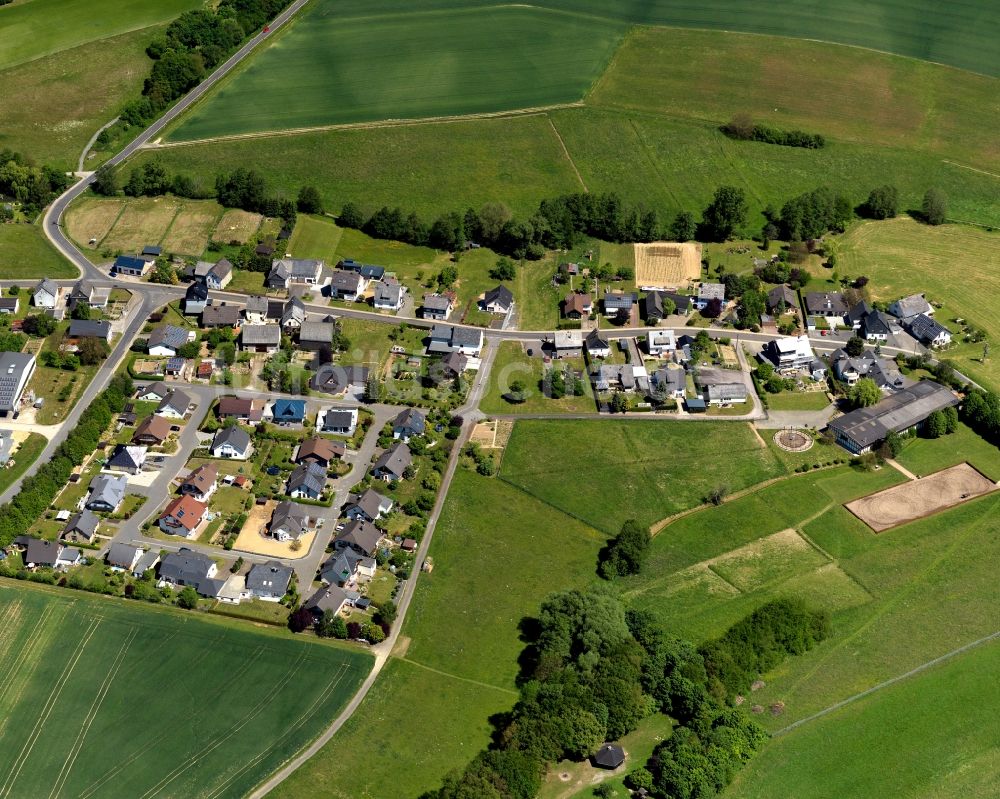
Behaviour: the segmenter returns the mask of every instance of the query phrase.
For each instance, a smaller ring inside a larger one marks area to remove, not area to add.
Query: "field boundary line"
[[[715,568],[715,563],[708,563],[705,568],[725,584],[729,586],[739,595],[745,595],[747,592],[737,586],[737,585],[727,578]]]
[[[942,162],[951,165],[964,169],[975,172],[992,177],[1000,179],[1000,174],[995,173],[967,165],[948,159],[942,159]]]
[[[457,122],[501,119],[544,115],[551,111],[585,107],[583,100],[572,102],[492,112],[448,115],[420,118],[385,119],[365,122],[343,123],[231,134],[197,139],[165,142],[158,140],[143,145],[141,149],[154,150],[231,141],[235,141],[286,136],[304,135],[312,133],[345,130],[359,130],[441,124],[449,124]]]
[[[656,158],[654,158],[650,147],[644,138],[635,121],[632,117],[629,117],[628,124],[635,136],[644,157],[648,163],[649,169],[656,177],[659,184],[673,203],[675,207],[683,207],[683,205],[674,194],[665,176],[660,170],[660,166]]]
[[[827,715],[841,708],[867,696],[898,683],[971,650],[1000,638],[1000,630],[957,648],[923,663],[904,673],[893,677],[804,718],[776,731],[771,737],[777,737],[785,734],[807,723]]]
[[[584,180],[561,135],[550,116],[546,113],[546,118],[565,156],[585,193],[589,193],[589,189]]]
[[[461,676],[435,668],[403,656],[389,656],[397,660],[404,662],[433,673],[452,679],[472,684],[477,686],[494,690],[515,696],[520,695],[517,691]]]
[[[71,674],[82,655],[87,645],[100,625],[100,620],[94,620],[81,640],[49,694],[30,734],[0,789],[0,796],[8,796],[12,788],[31,753],[35,744],[40,736],[48,719],[56,705],[63,689],[68,682]]]
[[[589,521],[577,515],[554,504],[550,501],[539,496],[520,485],[513,483],[508,479],[498,474],[497,479],[509,486],[531,497],[546,506],[560,513],[576,520],[599,533],[613,536],[616,533],[598,527]]]
[[[111,235],[124,213],[128,205],[127,201],[123,203],[113,222],[109,227],[107,231],[95,245],[95,249],[102,247],[106,239]]]
[[[49,799],[54,799],[62,790],[69,775],[82,748],[87,735],[125,659],[127,652],[138,633],[138,628],[132,627],[122,644],[108,672],[97,693],[74,743],[61,768],[56,781],[49,795]]]

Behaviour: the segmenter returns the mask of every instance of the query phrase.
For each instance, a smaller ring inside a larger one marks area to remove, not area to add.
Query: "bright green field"
[[[0,9],[0,69],[35,59],[97,40],[170,21],[186,10],[204,5],[203,0],[20,0]]]
[[[427,13],[422,11],[377,18],[345,19],[334,0],[313,0],[289,30],[185,118],[171,138],[179,141],[242,133],[369,121],[483,113],[579,101],[595,80],[620,39],[624,26],[599,19],[514,6]]]
[[[847,799],[878,796],[923,799],[984,799],[995,796],[1000,774],[1000,751],[997,747],[996,719],[1000,709],[1000,683],[994,678],[1000,666],[1000,643],[993,642],[885,689],[776,739],[744,770],[724,796],[734,799],[767,799],[778,796],[818,799],[835,796]]]
[[[0,582],[0,618],[4,645],[0,653],[4,690],[0,698],[0,715],[5,721],[0,737],[0,789],[9,796],[241,796],[307,743],[338,712],[366,675],[372,660],[360,651],[291,639],[287,633],[261,633],[249,625],[212,622],[191,615],[10,581]]]
[[[73,278],[78,276],[78,271],[70,262],[60,256],[44,237],[40,224],[0,224],[0,273],[6,279],[39,278],[43,277],[58,278]]]
[[[326,796],[335,799],[410,799],[436,786],[449,770],[462,766],[489,741],[489,715],[510,709],[516,699],[517,658],[524,644],[519,640],[518,623],[537,611],[541,598],[553,591],[583,585],[593,579],[597,552],[605,537],[591,528],[500,481],[457,470],[430,551],[435,570],[421,575],[401,639],[402,653],[399,648],[357,713],[323,750],[279,786],[272,795],[281,799],[296,799],[302,796]],[[379,753],[379,769],[361,769],[344,751]],[[502,509],[503,513],[483,513],[483,508]]]

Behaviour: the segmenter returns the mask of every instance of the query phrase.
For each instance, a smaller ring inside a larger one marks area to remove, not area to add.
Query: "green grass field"
[[[418,11],[377,18],[346,19],[332,0],[314,0],[284,34],[189,114],[171,135],[174,140],[199,139],[222,135],[359,122],[493,112],[579,101],[603,68],[619,40],[624,27],[616,22],[525,7],[501,6],[434,12]]]
[[[786,473],[786,468],[760,443],[747,424],[722,422],[689,424],[651,421],[527,421],[517,422],[503,459],[501,478],[554,506],[608,533],[616,534],[625,520],[633,517],[645,526],[700,503],[711,489],[724,484],[733,492]]]
[[[566,396],[560,399],[547,398],[542,392],[540,386],[544,371],[543,363],[537,351],[534,356],[527,356],[523,345],[518,342],[503,341],[499,343],[499,350],[490,373],[488,390],[480,404],[480,409],[487,414],[580,413],[595,413],[597,409],[593,397],[592,388],[582,359],[568,362],[568,368],[584,372],[585,392],[584,396]],[[518,404],[513,404],[504,399],[513,382],[518,380],[524,383],[527,393],[526,400]]]
[[[21,224],[0,224],[0,273],[5,279],[50,278],[74,278],[78,276],[78,271],[71,263],[58,254],[45,238],[40,224]]]
[[[4,491],[25,472],[32,463],[37,459],[48,443],[47,439],[39,433],[31,432],[18,448],[12,459],[12,465],[0,470],[0,491]]]
[[[804,410],[808,411],[825,409],[830,403],[825,392],[793,392],[785,391],[775,395],[767,394],[767,401],[770,409],[779,411],[790,410]]]
[[[207,621],[202,617],[7,581],[0,585],[0,614],[5,644],[0,659],[5,688],[0,705],[5,722],[0,759],[0,785],[8,795],[241,796],[304,745],[337,713],[370,669],[370,658],[360,651],[291,639],[287,632],[264,634],[249,625]]]
[[[906,440],[903,451],[895,459],[902,465],[919,476],[924,476],[959,463],[967,462],[994,481],[1000,481],[1000,461],[996,447],[983,439],[961,422],[956,433],[934,440],[919,438]]]
[[[845,276],[868,275],[871,280],[869,288],[875,298],[888,301],[915,292],[925,292],[930,300],[944,304],[934,317],[958,334],[961,328],[952,321],[957,316],[986,331],[992,346],[1000,339],[1000,323],[995,312],[996,300],[1000,292],[1000,235],[961,225],[926,226],[907,218],[899,218],[885,223],[865,223],[854,227],[840,240],[838,270]],[[960,335],[954,335],[954,344],[942,356],[953,360],[962,372],[994,389],[1000,388],[1000,362],[993,355],[982,364],[983,344],[962,344]]]
[[[550,592],[588,583],[593,578],[597,552],[605,536],[503,482],[460,469],[456,474],[430,550],[434,571],[421,575],[401,640],[405,652],[396,652],[372,692],[349,723],[329,744],[273,793],[281,799],[315,794],[343,799],[408,799],[436,786],[449,770],[463,765],[489,740],[489,715],[509,709],[516,698],[514,680],[522,644],[517,627],[522,618],[537,612],[539,601]],[[341,754],[347,751],[379,751],[380,769],[358,772],[357,763]],[[503,508],[502,515],[481,513],[483,508]]]

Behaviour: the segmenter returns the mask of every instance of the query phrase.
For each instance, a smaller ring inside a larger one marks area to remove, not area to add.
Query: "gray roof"
[[[144,551],[137,547],[123,543],[113,543],[109,549],[107,555],[107,561],[109,565],[130,569],[137,561],[139,554]]]
[[[899,432],[907,430],[923,421],[934,411],[955,405],[959,402],[953,391],[938,383],[926,380],[899,391],[873,406],[854,410],[830,422],[829,427],[837,433],[853,441],[862,448],[871,446],[884,439],[890,431]]]
[[[347,546],[353,547],[368,556],[373,556],[379,542],[383,536],[382,532],[373,524],[363,520],[353,520],[346,525],[344,531],[336,538],[336,543],[342,547]]]
[[[167,324],[157,327],[149,334],[148,345],[150,349],[157,346],[165,346],[175,350],[187,343],[188,337],[186,329],[176,326]]]
[[[768,293],[768,298],[767,305],[769,310],[773,310],[781,305],[782,301],[788,309],[795,309],[798,303],[797,295],[789,286],[782,284],[771,289]]]
[[[900,319],[907,320],[921,314],[929,314],[933,313],[933,308],[926,299],[923,294],[914,294],[895,301],[890,307],[891,311]]]
[[[141,467],[145,459],[147,448],[144,446],[139,446],[119,444],[115,448],[108,462],[108,465],[128,469],[137,469]]]
[[[951,331],[931,317],[922,313],[915,316],[909,323],[909,331],[913,337],[923,342],[930,342],[937,338],[940,334],[945,333],[950,335]]]
[[[202,313],[202,324],[204,327],[237,326],[240,316],[240,310],[238,306],[234,305],[212,305],[205,308]]]
[[[358,508],[370,519],[374,520],[378,518],[381,512],[381,506],[385,505],[392,506],[392,500],[369,488],[360,495],[353,498],[348,504]]]
[[[247,299],[246,310],[249,313],[255,313],[266,314],[268,307],[268,300],[266,297],[258,295],[252,295]]]
[[[405,443],[397,442],[380,456],[375,462],[373,468],[377,471],[383,471],[397,477],[402,477],[404,472],[412,463],[412,456],[409,448]]]
[[[866,315],[862,321],[862,329],[866,335],[884,335],[888,336],[891,332],[891,323],[889,318],[884,312],[875,310]]]
[[[177,552],[168,553],[161,561],[159,573],[161,578],[182,585],[192,585],[197,586],[200,581],[206,580],[213,564],[212,558],[186,548],[182,548]]]
[[[58,286],[52,279],[44,278],[32,290],[33,295],[43,291],[48,293],[53,297],[57,296],[58,290]]]
[[[336,331],[336,324],[331,322],[319,322],[307,321],[302,323],[299,333],[299,342],[311,342],[327,344],[332,343],[334,335]]]
[[[240,452],[246,453],[251,443],[251,438],[249,434],[238,426],[234,425],[222,429],[217,432],[212,442],[211,448],[214,449],[223,445],[228,444]]]
[[[861,323],[864,318],[873,310],[866,301],[862,300],[851,307],[845,317],[852,325]]]
[[[302,259],[288,258],[279,260],[273,263],[282,265],[287,271],[292,280],[300,281],[306,278],[314,278],[318,276],[323,266],[323,261],[315,259]]]
[[[310,515],[308,509],[292,501],[284,500],[273,509],[270,525],[271,532],[282,529],[295,537],[309,529]]]
[[[807,312],[812,314],[830,317],[843,316],[849,312],[846,300],[843,294],[838,292],[809,292],[804,296]]]
[[[603,301],[605,309],[619,309],[630,310],[635,303],[638,297],[633,293],[606,293],[603,298]]]
[[[359,565],[367,565],[371,568],[375,566],[375,561],[370,557],[365,556],[350,548],[344,548],[334,554],[320,566],[321,579],[328,584],[335,585],[347,582],[356,574]]]
[[[296,296],[292,296],[283,304],[281,319],[281,325],[286,325],[291,321],[296,321],[301,323],[305,320],[306,314],[305,306],[302,300]]]
[[[586,337],[585,342],[589,349],[610,349],[610,340],[607,335],[595,328],[590,331]]]
[[[91,510],[86,509],[81,512],[73,515],[68,521],[62,532],[64,535],[75,532],[80,534],[88,540],[92,539],[96,533],[100,519]]]
[[[349,601],[350,595],[343,589],[335,585],[324,588],[321,588],[317,591],[305,602],[304,607],[310,611],[323,613],[330,612],[335,613],[341,609],[345,603]]]
[[[124,498],[127,487],[127,478],[122,475],[115,475],[99,474],[92,479],[90,485],[90,495],[87,500],[87,506],[100,501],[110,507],[116,507]]]
[[[169,395],[171,391],[163,382],[153,382],[139,388],[137,394],[139,397],[152,392],[156,394],[159,398],[161,400]]]
[[[135,565],[134,570],[137,573],[141,574],[149,569],[153,568],[160,560],[159,552],[152,550],[144,552],[143,554]]]
[[[34,356],[28,353],[12,352],[1,352],[0,357],[0,410],[13,411],[24,387],[28,372],[34,368]]]
[[[487,306],[495,303],[504,308],[510,308],[514,301],[514,298],[511,292],[506,286],[499,285],[485,293],[482,305]]]
[[[450,298],[444,295],[436,294],[424,294],[422,306],[426,309],[443,312],[452,307],[452,302]]]
[[[241,340],[244,345],[268,345],[279,346],[281,339],[281,330],[279,326],[274,324],[263,324],[261,325],[246,325],[241,330]]]
[[[364,366],[344,366],[332,364],[326,364],[316,371],[310,383],[311,387],[317,390],[333,394],[339,394],[352,385],[362,385],[367,382],[369,374],[369,368]]]
[[[160,412],[164,410],[171,409],[181,414],[185,414],[189,406],[192,402],[192,398],[186,393],[180,390],[174,389],[169,392],[160,402],[155,412]]]
[[[699,285],[698,292],[699,299],[708,300],[714,299],[725,300],[725,285],[721,283],[704,282]]]
[[[324,416],[322,430],[329,430],[349,429],[355,422],[357,417],[352,411],[329,409]]]
[[[106,321],[90,320],[71,320],[68,335],[73,338],[96,337],[107,339],[110,333],[111,327],[110,323]]]
[[[466,327],[452,327],[451,336],[450,340],[453,347],[478,347],[482,345],[482,330]]]
[[[408,431],[412,435],[421,435],[424,433],[426,424],[426,415],[419,411],[413,408],[407,408],[396,417],[393,423],[394,430]]]
[[[209,289],[207,284],[204,279],[197,279],[188,286],[185,292],[185,299],[188,304],[197,303],[203,304],[207,301],[209,293]]]
[[[303,488],[316,495],[320,495],[324,489],[326,484],[327,473],[325,468],[316,463],[310,462],[298,465],[289,477],[287,485],[288,493]]]
[[[61,543],[29,537],[27,541],[24,559],[25,563],[32,563],[38,566],[54,566],[58,558],[64,547]]]
[[[873,380],[879,388],[886,388],[894,390],[905,387],[907,381],[899,371],[894,361],[877,356],[871,349],[865,349],[860,356],[853,357],[848,354],[845,349],[841,348],[831,353],[830,362],[836,376],[841,379],[849,372],[855,372],[860,377],[867,377]]]
[[[383,303],[398,304],[402,296],[402,285],[395,281],[391,282],[381,281],[377,285],[374,294],[374,301]]]
[[[246,577],[246,589],[257,595],[284,595],[291,580],[293,569],[276,561],[272,560],[262,564],[255,564],[250,570]]]
[[[360,292],[364,279],[359,272],[338,269],[332,272],[330,286],[333,291],[352,293]]]
[[[723,383],[711,384],[707,386],[708,397],[710,401],[714,400],[722,402],[740,400],[745,400],[748,395],[746,386],[742,383],[737,383]]]

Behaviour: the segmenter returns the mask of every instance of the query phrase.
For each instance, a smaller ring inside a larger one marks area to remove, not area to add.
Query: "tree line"
[[[749,115],[741,114],[732,118],[730,122],[720,127],[721,132],[731,138],[738,140],[750,140],[770,144],[811,149],[823,148],[826,144],[825,139],[822,135],[796,130],[785,131],[777,128],[755,123]]]
[[[50,461],[41,466],[35,474],[25,479],[18,494],[0,509],[0,547],[8,546],[16,537],[25,533],[33,523],[43,516],[57,495],[68,483],[74,468],[82,464],[85,458],[95,452],[101,436],[111,423],[115,415],[121,412],[134,389],[132,381],[124,375],[116,375],[105,390],[92,401],[83,412],[78,422],[55,452]]]
[[[23,212],[28,218],[35,216],[53,199],[65,190],[70,181],[66,174],[49,165],[38,165],[28,156],[10,149],[0,149],[0,198],[7,198],[21,204]],[[13,211],[0,204],[0,222],[13,219]]]
[[[559,592],[542,602],[538,619],[531,621],[533,642],[524,654],[520,698],[511,711],[498,717],[491,747],[479,753],[467,767],[449,774],[439,789],[425,793],[423,799],[465,799],[472,796],[493,799],[530,799],[538,794],[546,769],[563,758],[580,761],[592,755],[604,741],[614,741],[632,731],[652,712],[668,713],[678,724],[670,738],[658,746],[649,762],[634,769],[625,782],[633,789],[645,788],[652,796],[691,799],[714,796],[724,788],[767,738],[767,733],[745,713],[729,704],[733,696],[729,686],[743,683],[728,676],[755,665],[772,669],[785,655],[801,653],[826,634],[822,617],[789,600],[768,603],[729,630],[722,638],[699,649],[689,642],[665,633],[649,610],[626,610],[616,596],[605,590]],[[752,647],[753,657],[732,651],[740,646]]]

